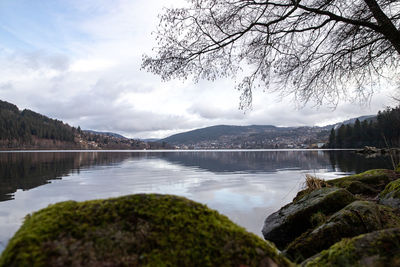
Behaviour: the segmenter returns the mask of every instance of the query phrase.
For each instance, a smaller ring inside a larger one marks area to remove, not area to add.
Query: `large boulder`
[[[374,169],[362,173],[344,177],[331,180],[326,182],[332,186],[344,188],[350,192],[354,194],[358,194],[366,196],[376,196],[380,191],[384,189],[387,184],[399,178],[400,178],[400,174],[392,170],[382,169]]]
[[[351,193],[344,189],[332,187],[327,187],[315,190],[305,195],[293,202],[280,209],[280,210],[272,214],[265,220],[262,232],[265,239],[274,242],[279,249],[283,249],[288,244],[303,233],[314,226],[314,215],[318,215],[322,217],[332,214],[355,200],[355,198]]]
[[[378,205],[372,202],[366,201],[355,201],[333,215],[326,222],[315,229],[305,233],[288,245],[288,246],[285,252],[293,261],[300,262],[323,250],[328,248],[332,245],[344,238],[352,237],[377,230],[396,227],[400,227],[400,220],[391,208]]]
[[[25,222],[10,241],[0,258],[0,266],[136,266],[140,265],[149,266],[289,266],[293,264],[282,256],[274,246],[231,222],[228,218],[202,205],[181,197],[150,194],[151,195],[140,194],[111,199],[80,202],[69,201],[55,204],[26,217]]]
[[[397,209],[400,209],[400,179],[398,179],[388,184],[382,192],[380,193],[379,198],[379,203],[383,204],[384,205],[390,206]]]
[[[302,263],[302,266],[312,267],[313,266],[356,266],[365,267],[388,266],[400,266],[400,247],[399,243],[400,237],[400,228],[392,228],[361,235],[350,239],[344,239],[325,250]]]

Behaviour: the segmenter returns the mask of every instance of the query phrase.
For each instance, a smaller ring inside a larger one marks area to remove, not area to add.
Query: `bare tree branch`
[[[221,77],[230,77],[245,76],[237,86],[242,93],[240,107],[244,109],[251,106],[253,89],[257,86],[278,91],[284,95],[292,93],[299,102],[314,101],[318,104],[328,103],[334,105],[344,96],[351,91],[368,98],[377,80],[395,73],[399,67],[400,45],[400,1],[395,0],[224,0],[188,0],[189,8],[166,9],[164,14],[160,15],[160,24],[157,31],[158,46],[154,50],[155,56],[143,56],[143,68],[161,76],[164,80],[193,77],[196,81],[200,79],[214,80]]]

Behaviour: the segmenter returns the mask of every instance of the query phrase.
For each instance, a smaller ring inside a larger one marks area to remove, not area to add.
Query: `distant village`
[[[294,143],[292,142],[288,143],[283,140],[279,140],[279,138],[276,138],[275,143],[267,142],[261,142],[261,143],[253,141],[249,142],[246,142],[242,144],[224,143],[219,143],[210,141],[206,141],[191,145],[175,145],[173,149],[181,149],[185,150],[190,149],[318,149],[323,148],[327,144],[322,142],[309,144],[303,143]]]
[[[174,148],[179,149],[314,149],[323,148],[326,146],[328,138],[328,133],[325,129],[309,127],[301,131],[297,131],[290,134],[279,136],[270,137],[270,135],[256,135],[234,136],[223,136],[215,140],[208,140],[183,144],[174,144]]]

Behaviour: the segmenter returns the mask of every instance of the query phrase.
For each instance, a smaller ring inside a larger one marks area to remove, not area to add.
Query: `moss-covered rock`
[[[387,184],[399,178],[400,178],[400,174],[392,170],[380,169],[374,169],[362,173],[344,177],[327,181],[327,183],[333,186],[344,188],[350,192],[354,194],[358,194],[366,196],[376,196],[380,191],[384,189]]]
[[[305,233],[288,245],[288,246],[285,252],[293,261],[300,262],[323,250],[328,248],[343,238],[356,236],[361,234],[383,229],[396,227],[400,227],[400,220],[391,208],[375,204],[375,203],[367,201],[355,201],[336,213],[330,217],[328,221],[315,229]]]
[[[379,198],[379,203],[383,204],[384,205],[390,206],[397,209],[400,209],[400,179],[398,179],[388,184],[382,192],[380,193]]]
[[[150,266],[255,266],[291,266],[290,262],[280,254],[274,246],[231,222],[228,218],[202,205],[181,197],[150,194],[151,195],[140,194],[111,199],[80,202],[69,201],[55,204],[26,217],[25,222],[10,241],[0,258],[0,266],[135,266],[139,265]]]
[[[265,239],[274,242],[278,248],[282,249],[296,238],[309,229],[315,226],[315,222],[320,220],[320,218],[333,213],[341,209],[356,199],[351,193],[344,189],[332,187],[327,187],[312,191],[296,201],[289,204],[272,214],[265,220],[262,232]],[[317,221],[314,214],[318,214],[319,219]]]
[[[400,266],[400,228],[392,228],[361,235],[350,239],[344,239],[334,245],[302,263],[303,266],[311,267],[312,266],[358,266],[363,267],[396,266]]]
[[[400,163],[396,166],[395,170],[396,172],[400,172]]]

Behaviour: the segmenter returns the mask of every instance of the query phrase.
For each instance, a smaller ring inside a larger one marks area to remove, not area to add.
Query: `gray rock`
[[[350,192],[354,194],[359,194],[366,197],[373,197],[377,196],[380,191],[384,189],[386,185],[395,180],[400,178],[399,173],[392,170],[382,169],[373,169],[365,172],[348,176],[327,181],[328,184],[338,187],[347,189]]]
[[[308,259],[302,263],[302,266],[361,266],[365,267],[386,266],[400,266],[400,228],[392,228],[390,229],[380,230],[366,234],[360,235],[351,239],[344,239],[318,254]]]
[[[265,239],[274,242],[279,249],[282,249],[296,238],[313,226],[312,220],[313,214],[320,213],[324,215],[329,215],[341,209],[355,200],[355,197],[351,193],[344,189],[332,187],[327,187],[312,191],[296,201],[289,204],[272,214],[265,220],[262,232]]]
[[[398,179],[388,184],[382,192],[380,193],[379,198],[379,202],[380,204],[390,206],[397,209],[400,209],[400,179]]]
[[[379,205],[369,201],[355,201],[336,213],[330,217],[328,221],[315,229],[307,232],[302,235],[290,244],[287,248],[285,252],[290,258],[297,261],[301,261],[328,248],[343,238],[353,237],[361,234],[383,229],[387,228],[400,227],[400,219],[393,212],[391,208]]]

